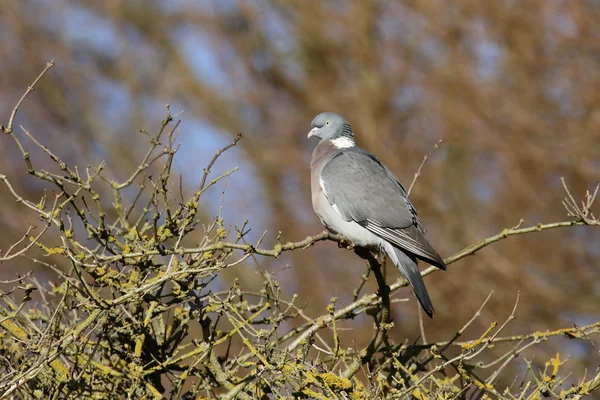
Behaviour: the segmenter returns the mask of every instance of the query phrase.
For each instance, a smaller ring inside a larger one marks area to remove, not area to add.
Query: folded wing
[[[373,155],[359,148],[354,148],[339,153],[326,164],[321,173],[321,186],[330,204],[346,221],[353,221],[394,245],[441,269],[446,269],[443,260],[424,237],[423,228],[414,208],[408,198],[405,190],[393,173],[388,169]]]

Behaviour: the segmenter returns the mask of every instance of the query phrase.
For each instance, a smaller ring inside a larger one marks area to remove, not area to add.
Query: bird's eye
[[[329,125],[330,123],[330,121],[327,121],[326,124]]]

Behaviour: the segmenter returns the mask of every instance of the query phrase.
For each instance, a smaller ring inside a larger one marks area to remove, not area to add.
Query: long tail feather
[[[434,309],[418,267],[416,258],[412,255],[400,250],[388,243],[385,243],[385,251],[402,273],[409,281],[414,291],[416,296],[422,307],[429,317],[433,317]]]

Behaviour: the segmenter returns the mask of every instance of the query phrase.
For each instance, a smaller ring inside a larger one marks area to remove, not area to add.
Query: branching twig
[[[341,375],[347,379],[352,378],[364,364],[370,361],[381,345],[386,339],[388,330],[391,326],[391,311],[389,294],[390,290],[381,271],[381,266],[377,260],[370,251],[362,249],[355,249],[355,252],[361,257],[367,260],[376,279],[378,284],[378,294],[381,300],[381,308],[375,320],[375,327],[376,331],[370,343],[361,351],[350,365],[346,369]]]
[[[53,67],[55,64],[54,60],[49,61],[44,69],[27,89],[19,100],[16,105],[13,109],[6,127],[0,125],[0,132],[7,134],[13,133],[13,127],[14,119],[18,111],[25,99],[34,89],[36,85],[49,69]]]
[[[166,128],[169,123],[183,113],[182,111],[173,116],[170,113],[170,107],[167,103],[166,107],[167,111],[167,117],[162,121],[161,126],[156,136],[151,139],[151,146],[150,146],[141,162],[136,169],[128,179],[120,184],[115,182],[111,183],[116,190],[121,190],[131,185],[137,177],[141,173],[152,165],[153,162],[167,153],[163,152],[150,162],[148,160],[158,145],[160,145],[160,139]],[[177,129],[179,125],[178,121],[173,130]]]
[[[586,326],[503,337],[499,335],[515,317],[519,298],[507,319],[499,327],[495,321],[471,340],[458,341],[479,317],[491,296],[451,339],[435,343],[391,345],[387,333],[392,326],[390,295],[409,283],[401,278],[389,288],[376,257],[358,248],[357,253],[368,260],[379,289],[377,293],[360,294],[369,274],[365,274],[350,304],[340,306],[335,297],[322,315],[310,318],[295,298],[286,301],[276,277],[261,268],[262,288],[248,291],[247,282],[235,279],[224,292],[212,292],[221,272],[257,256],[278,258],[285,252],[304,249],[320,241],[331,240],[347,246],[346,238],[325,232],[298,241],[265,246],[266,232],[255,242],[245,242],[245,223],[234,240],[224,220],[223,203],[214,219],[201,215],[200,200],[203,193],[232,172],[210,179],[211,169],[221,154],[235,145],[242,135],[215,153],[205,169],[198,190],[185,202],[180,179],[179,198],[172,196],[170,180],[178,147],[174,144],[179,128],[167,105],[167,114],[139,164],[123,183],[100,177],[105,162],[95,168],[70,166],[24,129],[25,135],[58,165],[59,173],[35,168],[28,152],[12,128],[16,113],[29,92],[47,70],[50,63],[17,104],[4,131],[15,141],[30,175],[53,187],[58,194],[50,210],[45,197],[37,204],[21,196],[5,175],[0,176],[12,197],[48,225],[23,248],[33,228],[9,248],[0,262],[20,255],[55,272],[51,283],[42,284],[30,274],[1,284],[19,283],[7,292],[0,291],[0,396],[95,397],[161,398],[166,393],[182,397],[258,398],[308,397],[322,399],[425,397],[480,398],[487,394],[494,397],[531,398],[541,395],[569,398],[586,395],[600,386],[600,370],[590,378],[580,377],[576,386],[561,391],[566,376],[557,374],[564,363],[557,354],[538,373],[529,362],[530,376],[520,388],[495,388],[502,372],[521,352],[556,335],[587,340],[600,333],[600,321]],[[591,210],[598,188],[579,204],[562,181],[566,190],[565,209],[574,220],[526,227],[520,223],[464,249],[445,260],[449,265],[507,237],[569,226],[600,225]],[[342,321],[366,313],[374,318],[375,330],[368,345],[344,349],[338,339]],[[28,256],[33,243],[54,259],[49,264]],[[439,141],[419,166],[407,193],[411,192],[432,152],[439,146]],[[59,237],[50,245],[41,242],[51,224]],[[156,162],[161,161],[157,174],[139,179]],[[114,202],[106,205],[102,197],[112,190]],[[363,370],[368,384],[359,383],[358,373]],[[202,331],[198,338],[189,335],[196,327]],[[25,292],[20,302],[13,298],[19,290]],[[135,208],[136,219],[133,225],[127,221]],[[419,325],[424,343],[426,333],[421,320]],[[139,183],[140,190],[121,190]],[[31,295],[36,289],[41,301]],[[167,131],[169,141],[160,140]],[[438,271],[431,267],[423,275]],[[168,379],[173,390],[164,386]],[[186,394],[183,388],[194,387]]]
[[[579,206],[568,188],[563,177],[561,177],[561,181],[567,195],[567,198],[562,202],[567,212],[568,216],[574,217],[589,225],[598,225],[600,222],[591,212],[591,208],[600,189],[600,184],[597,185],[593,193],[586,191],[585,200],[581,202],[581,206]]]
[[[199,188],[198,192],[200,193],[203,191],[207,178],[211,171],[212,167],[217,160],[222,154],[222,153],[235,146],[239,140],[241,140],[243,136],[242,133],[238,133],[231,143],[222,148],[216,152],[214,156],[208,164],[204,171],[202,179]]]
[[[39,239],[44,235],[52,224],[51,220],[48,220],[39,234],[35,237],[31,239],[30,243],[15,253],[11,254],[12,250],[27,238],[29,234],[34,227],[30,226],[25,234],[22,239],[21,239],[12,245],[10,247],[4,256],[0,257],[0,262],[7,261],[15,258],[26,253],[31,247],[38,243]],[[51,210],[50,215],[54,215],[57,205],[58,199],[62,197],[62,193],[59,195],[55,195],[54,203]]]

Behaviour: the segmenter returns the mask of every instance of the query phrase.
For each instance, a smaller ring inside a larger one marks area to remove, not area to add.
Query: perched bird
[[[311,165],[311,188],[313,209],[325,227],[331,232],[344,235],[357,246],[385,253],[409,281],[423,309],[431,317],[434,311],[432,304],[417,265],[417,258],[446,271],[446,265],[441,257],[425,238],[423,226],[402,185],[394,174],[372,154],[356,146],[353,132],[349,123],[342,117],[333,113],[325,112],[318,115],[313,119],[308,137],[316,137],[321,139],[312,154]]]

